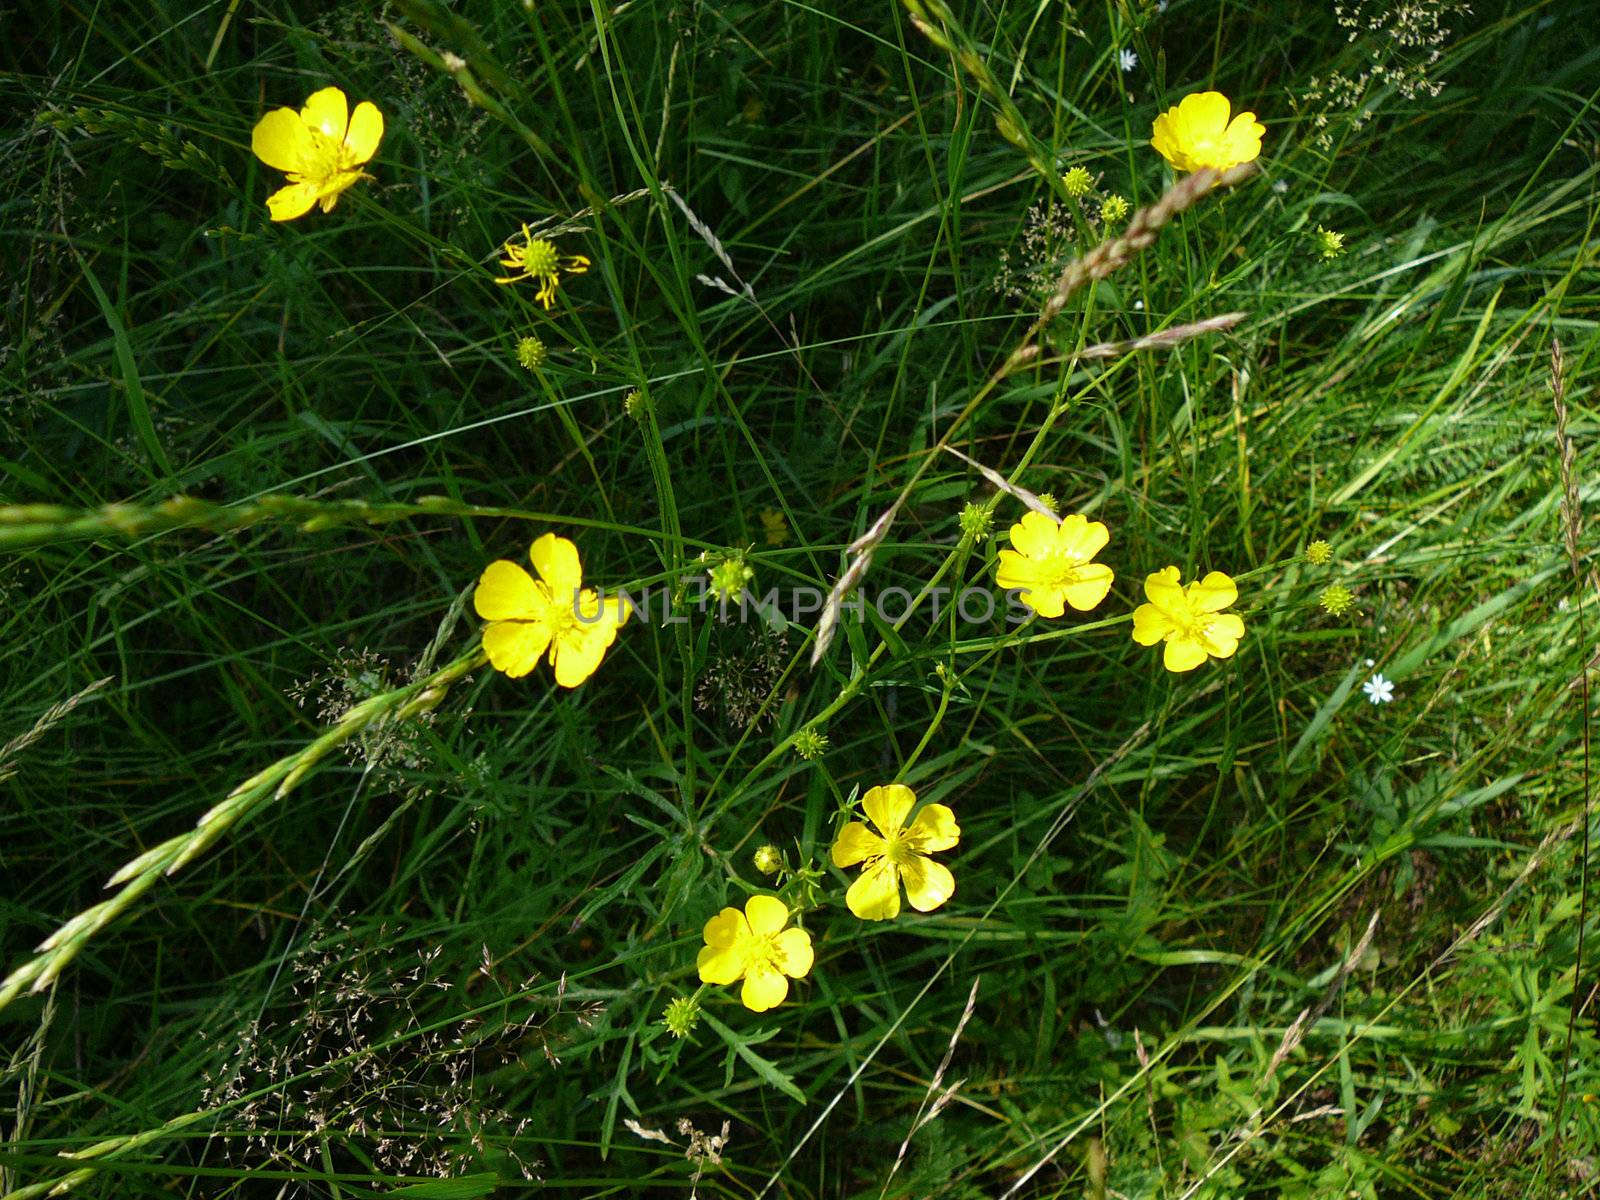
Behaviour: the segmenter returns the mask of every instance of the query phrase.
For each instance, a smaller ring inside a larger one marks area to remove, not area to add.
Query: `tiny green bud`
[[[993,514],[987,506],[969,502],[962,509],[959,516],[959,526],[964,537],[971,542],[982,542],[990,536],[993,526]]]
[[[1329,614],[1336,617],[1345,615],[1353,607],[1354,597],[1350,589],[1341,584],[1332,584],[1323,590],[1319,597],[1319,605]]]
[[[698,1000],[693,996],[674,998],[667,1003],[662,1019],[662,1023],[673,1037],[680,1038],[688,1036],[697,1025],[701,1015]]]
[[[539,338],[532,336],[525,336],[519,339],[517,346],[517,358],[520,365],[531,372],[540,368],[548,360],[548,350]]]
[[[774,875],[781,869],[783,864],[782,855],[778,848],[771,844],[765,844],[758,848],[753,855],[753,865],[758,872],[764,875]]]
[[[793,747],[798,756],[806,760],[815,760],[826,752],[829,746],[829,738],[813,729],[808,728],[800,731],[795,737]]]

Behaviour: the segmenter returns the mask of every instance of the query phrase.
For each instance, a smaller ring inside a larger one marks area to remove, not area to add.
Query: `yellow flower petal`
[[[740,941],[749,936],[749,927],[744,915],[739,909],[732,907],[724,907],[719,913],[708,920],[703,929],[703,939],[708,946],[723,948],[733,947]]]
[[[1133,615],[1132,637],[1139,645],[1150,646],[1156,644],[1173,631],[1174,627],[1170,619],[1155,604],[1145,604],[1137,607]]]
[[[614,635],[609,639],[591,632],[578,632],[584,628],[576,625],[557,638],[552,648],[552,658],[557,683],[561,686],[571,688],[578,686],[598,668]]]
[[[1237,614],[1223,614],[1214,618],[1206,628],[1204,638],[1204,647],[1211,656],[1218,658],[1227,658],[1233,656],[1244,633],[1244,623]]]
[[[1153,122],[1151,144],[1177,171],[1185,171],[1189,169],[1178,142],[1173,127],[1175,110],[1158,115]]]
[[[1011,545],[1024,555],[1035,558],[1047,555],[1055,547],[1058,529],[1057,523],[1037,511],[1031,510],[1024,514],[1019,522],[1011,526],[1008,535]]]
[[[1145,593],[1151,604],[1170,613],[1187,613],[1187,607],[1184,602],[1183,591],[1180,582],[1180,572],[1177,566],[1169,566],[1147,576],[1145,584]]]
[[[1221,157],[1229,165],[1253,161],[1259,156],[1265,128],[1256,120],[1254,113],[1246,112],[1234,118],[1221,139]]]
[[[906,817],[916,803],[915,793],[902,783],[871,787],[862,799],[863,810],[884,837],[891,837],[903,827]]]
[[[298,183],[287,185],[270,195],[267,201],[270,219],[274,221],[285,221],[295,219],[309,211],[318,198],[318,190],[316,185],[311,183]]]
[[[1180,673],[1192,670],[1206,661],[1207,655],[1205,648],[1199,641],[1189,638],[1175,637],[1166,642],[1163,655],[1164,666],[1170,671]]]
[[[900,908],[900,894],[897,870],[886,859],[882,859],[865,869],[846,893],[846,905],[854,915],[863,920],[889,920],[898,915]]]
[[[1221,138],[1229,121],[1230,103],[1221,92],[1208,91],[1185,96],[1178,105],[1179,123],[1190,139],[1205,138]]]
[[[814,962],[814,951],[808,932],[799,928],[790,928],[782,931],[775,937],[775,945],[779,953],[778,967],[785,974],[794,978],[801,978],[810,972]]]
[[[592,636],[601,638],[607,647],[615,640],[616,630],[625,623],[631,612],[631,607],[620,597],[611,597],[602,602],[594,590],[585,589],[580,592],[577,608],[578,622]]]
[[[496,560],[485,569],[474,593],[474,607],[479,616],[487,620],[527,619],[543,613],[546,600],[532,578],[523,568],[507,560]]]
[[[1042,576],[1040,568],[1035,562],[1016,551],[1002,548],[999,552],[999,561],[996,578],[997,585],[1006,590],[1017,588],[1031,588],[1037,586]]]
[[[514,679],[531,673],[550,642],[550,629],[541,621],[498,621],[485,627],[482,638],[483,646],[492,666]]]
[[[322,211],[326,213],[333,210],[340,195],[361,178],[359,172],[346,172],[333,175],[318,187],[318,202]]]
[[[763,894],[750,896],[745,905],[745,916],[753,935],[760,937],[774,935],[784,928],[788,920],[789,912],[783,902],[775,896]]]
[[[701,948],[697,957],[698,974],[702,982],[713,984],[727,984],[737,981],[744,972],[744,956],[732,948],[707,945]]]
[[[906,887],[907,898],[912,907],[921,912],[933,911],[949,900],[954,893],[955,885],[952,873],[940,862],[921,856],[916,856],[900,866],[900,873]]]
[[[788,979],[780,972],[767,968],[758,968],[746,975],[741,992],[741,1001],[750,1011],[763,1012],[779,1006],[786,997],[789,989]]]
[[[1109,531],[1106,525],[1100,522],[1091,522],[1081,514],[1069,514],[1062,522],[1058,536],[1057,547],[1062,554],[1080,563],[1087,563],[1105,547],[1109,539]]]
[[[1019,597],[1022,603],[1043,617],[1056,618],[1064,615],[1064,590],[1059,586],[1035,585],[1021,590]]]
[[[348,161],[356,165],[367,163],[375,154],[384,132],[384,119],[377,107],[369,101],[363,101],[357,105],[351,116],[343,141],[349,156]]]
[[[959,842],[960,830],[952,810],[943,804],[934,803],[926,805],[912,822],[907,832],[917,839],[918,848],[925,852],[943,851],[953,847]]]
[[[308,130],[296,112],[287,108],[279,108],[264,115],[252,130],[252,152],[267,165],[286,172],[299,172],[306,158],[314,151]]]
[[[300,116],[305,125],[337,144],[344,140],[348,124],[348,110],[346,95],[335,85],[314,92],[307,100],[301,111]]]
[[[1212,571],[1201,580],[1191,586],[1190,601],[1202,612],[1219,612],[1237,601],[1237,589],[1233,580],[1227,575],[1219,571]]]
[[[844,826],[831,850],[831,860],[836,867],[846,868],[883,853],[885,848],[884,840],[872,832],[861,822],[852,821]]]
[[[1063,594],[1068,604],[1078,611],[1089,611],[1099,605],[1108,593],[1113,581],[1113,572],[1109,567],[1098,563],[1089,563],[1077,569],[1075,579],[1067,584],[1063,590]]]
[[[535,540],[530,549],[530,558],[534,567],[549,588],[555,602],[570,605],[581,587],[582,575],[580,560],[575,545],[568,539],[548,533]]]

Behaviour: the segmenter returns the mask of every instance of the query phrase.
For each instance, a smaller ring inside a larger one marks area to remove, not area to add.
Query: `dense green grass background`
[[[370,730],[93,936],[52,987],[6,1006],[0,1193],[37,1196],[64,1178],[87,1195],[514,1195],[1323,1197],[1580,1195],[1600,1170],[1593,915],[1581,896],[1588,769],[1580,736],[1595,598],[1563,547],[1549,343],[1562,340],[1579,499],[1593,503],[1599,45],[1586,1],[1353,7],[1348,27],[1323,3],[954,4],[949,36],[973,49],[1055,168],[1086,165],[1098,191],[1073,206],[996,129],[994,96],[893,5],[162,2],[5,5],[0,494],[7,504],[152,506],[177,493],[247,508],[244,529],[212,511],[171,529],[0,525],[0,788],[0,971],[105,893],[105,879],[348,710],[472,649],[478,622],[460,605],[483,566],[552,529],[578,541],[590,577],[616,585],[692,575],[701,551],[748,547],[758,586],[830,585],[859,537],[947,436],[970,457],[1111,526],[1116,586],[1101,611],[1024,631],[926,621],[848,628],[813,671],[808,626],[631,625],[580,690],[477,670],[428,715]],[[815,972],[765,1016],[714,990],[693,1038],[678,1043],[658,1023],[668,999],[690,993],[704,919],[762,884],[750,856],[766,840],[819,867],[850,791],[901,778],[958,813],[957,896],[937,913],[866,927],[843,910],[843,874],[822,873]],[[1011,377],[951,428],[1039,312],[1039,279],[1100,240],[1099,199],[1151,203],[1171,178],[1146,141],[1157,110],[1213,85],[1267,123],[1261,176],[1186,213],[1125,270],[1075,298],[1048,336],[1055,352],[1238,310],[1233,332],[1107,361],[1055,361]],[[248,153],[258,116],[331,83],[382,107],[389,125],[372,174],[329,214],[273,227],[263,199],[281,180]],[[1142,576],[1169,564],[1236,575],[1248,634],[1235,659],[1176,677],[1127,635]],[[991,578],[996,542],[958,549],[960,507],[995,497],[977,470],[937,453],[873,561],[867,589]],[[557,222],[562,249],[594,260],[550,312],[492,281],[498,244],[526,221]],[[265,494],[413,506],[391,521],[313,521],[248,507]],[[783,744],[850,688],[813,763]],[[699,280],[738,285],[665,188],[723,245],[754,303]],[[685,1156],[682,1122],[727,1139],[719,1159]],[[1374,668],[1397,681],[1392,705],[1368,706],[1358,689]],[[1438,61],[1403,21],[1439,15]],[[759,512],[786,513],[790,542],[768,546]],[[1316,604],[1334,582],[1357,595],[1342,618]],[[551,350],[538,374],[515,361],[525,335]],[[1345,235],[1342,257],[1318,257],[1317,226]],[[1329,566],[1302,561],[1313,538],[1334,545]],[[469,505],[544,516],[458,516]],[[998,496],[998,533],[1023,510]]]

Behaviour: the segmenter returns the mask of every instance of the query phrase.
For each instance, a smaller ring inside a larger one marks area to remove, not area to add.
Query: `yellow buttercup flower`
[[[889,920],[897,916],[901,908],[900,885],[904,882],[907,900],[919,912],[931,912],[951,898],[956,887],[950,870],[928,856],[933,852],[947,850],[958,844],[960,831],[951,808],[938,803],[926,805],[908,826],[905,820],[917,802],[914,792],[903,784],[872,787],[863,797],[862,808],[879,833],[873,833],[864,823],[853,821],[844,826],[830,852],[833,865],[842,868],[865,862],[864,870],[847,891],[846,902],[852,913],[862,920]]]
[[[360,168],[374,156],[385,129],[382,114],[372,102],[362,101],[350,114],[345,93],[337,87],[327,87],[312,94],[299,112],[286,107],[266,113],[252,131],[252,151],[267,165],[286,172],[290,183],[267,198],[271,220],[284,222],[303,215],[318,203],[324,212],[332,211],[340,194],[366,175]]]
[[[704,925],[704,943],[697,960],[699,979],[708,984],[729,984],[742,979],[741,1002],[752,1011],[763,1012],[780,1005],[787,996],[790,978],[801,978],[810,971],[815,957],[808,932],[797,927],[786,928],[790,911],[776,896],[761,894],[749,897],[743,912],[728,906]]]
[[[1000,550],[996,584],[1004,590],[1022,589],[1020,599],[1042,617],[1061,617],[1066,604],[1079,611],[1090,611],[1104,599],[1114,579],[1110,567],[1091,561],[1110,539],[1106,525],[1089,521],[1082,514],[1072,514],[1057,522],[1036,511],[1028,511],[1007,535],[1013,549]]]
[[[547,533],[531,544],[530,559],[540,578],[535,580],[520,565],[500,559],[484,570],[473,597],[477,613],[490,622],[483,632],[483,645],[491,664],[512,678],[527,675],[547,652],[559,686],[573,688],[594,673],[628,615],[628,607],[620,597],[601,601],[594,590],[582,588],[581,562],[572,541]]]
[[[1182,672],[1194,669],[1210,658],[1231,658],[1245,630],[1240,616],[1220,612],[1237,601],[1236,584],[1226,573],[1211,571],[1203,579],[1181,586],[1179,567],[1169,566],[1146,577],[1145,590],[1149,602],[1138,607],[1133,614],[1133,640],[1146,647],[1164,641],[1163,663],[1169,671]]]
[[[537,280],[540,284],[535,296],[547,310],[552,306],[563,270],[568,275],[582,274],[589,268],[590,260],[582,255],[561,255],[550,240],[533,236],[525,222],[522,226],[522,243],[510,239],[504,244],[500,264],[511,270],[511,274],[494,280],[499,284],[510,284],[529,279]]]
[[[1178,105],[1155,117],[1151,144],[1177,171],[1190,172],[1206,167],[1221,171],[1255,160],[1259,155],[1265,129],[1252,112],[1242,112],[1230,119],[1230,102],[1221,92],[1209,91],[1185,96]]]

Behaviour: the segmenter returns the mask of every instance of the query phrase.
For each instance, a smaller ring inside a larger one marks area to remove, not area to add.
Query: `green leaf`
[[[730,1049],[748,1064],[762,1080],[801,1104],[805,1104],[805,1096],[790,1076],[782,1073],[774,1063],[756,1053],[751,1046],[767,1041],[777,1033],[777,1029],[771,1029],[747,1036],[740,1035],[703,1010],[702,1015],[707,1024],[720,1036]]]

